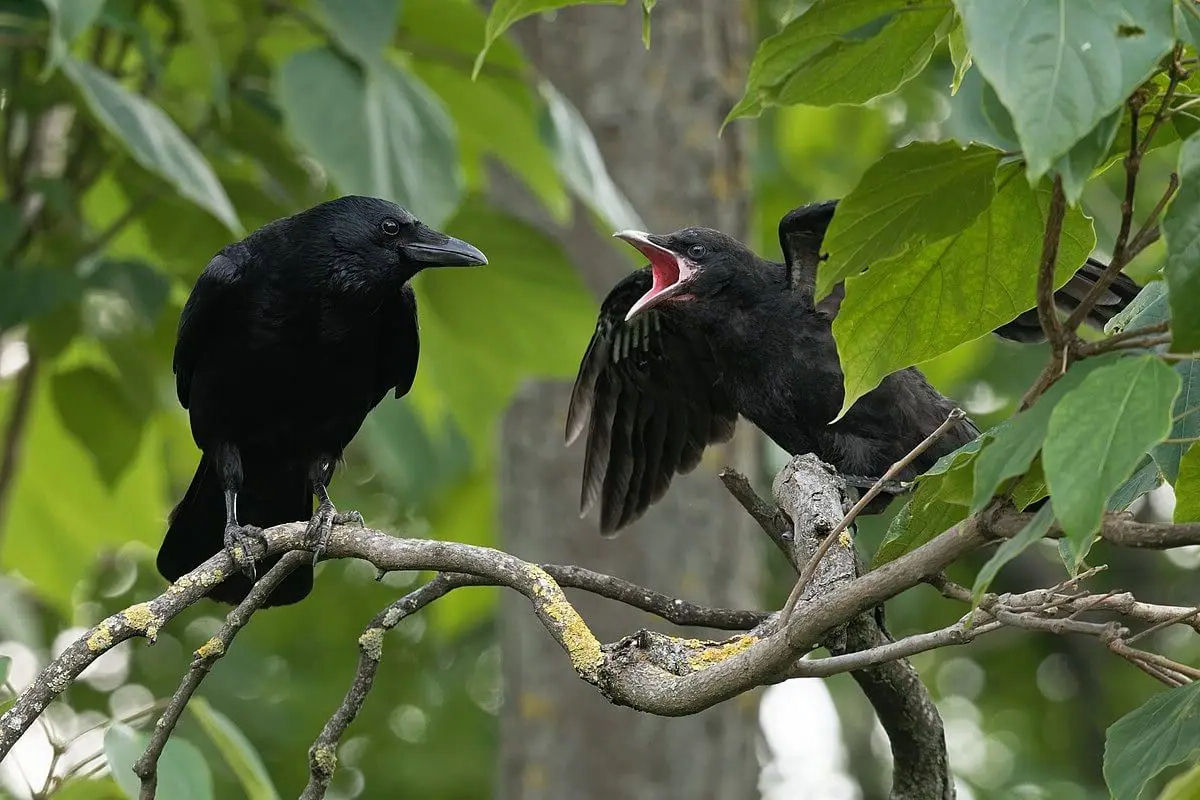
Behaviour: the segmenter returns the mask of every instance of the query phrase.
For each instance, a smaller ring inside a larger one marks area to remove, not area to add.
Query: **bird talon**
[[[249,525],[238,525],[230,523],[226,526],[224,536],[224,549],[229,555],[234,564],[249,580],[253,581],[257,580],[256,563],[256,555],[252,545],[260,545],[265,553],[267,546],[267,542],[261,528]]]
[[[333,526],[340,515],[339,515],[332,503],[322,501],[318,506],[316,512],[309,522],[306,530],[305,539],[306,546],[313,550],[313,560],[314,566],[323,555],[327,547]]]

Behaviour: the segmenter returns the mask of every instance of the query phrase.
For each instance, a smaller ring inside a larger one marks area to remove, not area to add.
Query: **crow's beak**
[[[697,268],[690,260],[680,256],[665,246],[663,238],[640,231],[622,230],[612,235],[630,244],[649,259],[653,278],[652,287],[630,307],[625,319],[628,321],[638,314],[678,294],[683,290],[685,283],[693,277]]]
[[[488,264],[486,257],[479,249],[464,241],[427,228],[420,232],[414,240],[401,244],[400,249],[409,261],[427,267],[456,266],[479,266]]]

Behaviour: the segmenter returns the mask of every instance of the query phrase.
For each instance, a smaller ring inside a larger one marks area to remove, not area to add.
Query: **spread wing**
[[[199,277],[182,311],[173,358],[173,369],[176,379],[177,394],[182,407],[188,408],[193,373],[204,350],[209,347],[223,320],[228,322],[235,287],[242,278],[250,256],[246,249],[238,245],[223,250],[211,260]]]
[[[652,286],[650,270],[639,270],[619,282],[604,300],[595,331],[582,360],[570,401],[566,430],[568,445],[588,430],[580,510],[585,514],[599,499],[601,510],[601,533],[611,535],[634,520],[664,494],[673,476],[694,469],[708,444],[727,440],[733,435],[738,413],[723,387],[707,341],[658,310],[648,310],[627,323],[624,318],[634,302]]]
[[[829,200],[798,207],[784,216],[779,225],[780,244],[784,254],[789,284],[796,290],[806,294],[810,303],[814,292],[816,272],[823,255],[821,251],[824,236],[832,219],[838,200]],[[1140,290],[1139,286],[1122,273],[1102,294],[1085,319],[1088,324],[1101,329],[1115,315],[1129,304]],[[1076,308],[1105,270],[1104,263],[1089,257],[1070,280],[1055,293],[1056,306],[1068,314]],[[994,331],[1003,338],[1024,342],[1036,342],[1044,339],[1036,309],[1029,309]],[[835,317],[844,294],[843,284],[838,284],[832,292],[817,305],[817,309]]]

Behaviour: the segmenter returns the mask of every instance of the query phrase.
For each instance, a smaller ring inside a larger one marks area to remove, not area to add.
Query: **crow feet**
[[[253,545],[259,545],[265,554],[267,543],[261,528],[250,525],[240,525],[231,523],[226,525],[224,533],[224,549],[229,555],[235,566],[252,582],[256,580],[255,556]]]
[[[322,501],[318,506],[316,512],[309,522],[306,530],[305,543],[313,552],[313,563],[316,564],[322,556],[327,546],[334,525],[351,524],[362,527],[365,521],[359,511],[338,512],[332,502]]]

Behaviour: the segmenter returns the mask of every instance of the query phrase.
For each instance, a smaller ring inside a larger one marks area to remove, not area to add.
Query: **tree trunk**
[[[515,30],[533,64],[579,109],[593,131],[613,177],[654,232],[700,223],[743,237],[747,231],[746,159],[737,128],[715,135],[724,115],[737,99],[748,58],[748,7],[728,0],[659,3],[653,14],[653,48],[647,53],[641,43],[641,6],[565,8],[552,20],[532,18]],[[522,598],[505,597],[501,616],[505,697],[501,723],[501,758],[497,795],[504,800],[615,798],[642,800],[757,798],[757,695],[748,695],[687,719],[661,719],[609,705],[573,674],[556,648],[532,620]],[[502,548],[542,562],[575,563],[620,576],[674,595],[722,606],[755,607],[763,554],[751,523],[714,476],[714,468],[754,449],[751,431],[744,425],[735,446],[713,453],[693,474],[675,479],[666,497],[616,540],[601,539],[594,515],[581,521],[577,513],[584,447],[563,448],[562,437],[569,386],[543,383],[525,388],[504,421],[501,451]],[[569,229],[556,232],[590,287],[601,298],[628,268],[582,208]],[[667,624],[615,603],[577,595],[580,611],[606,642],[645,626],[664,630]]]

